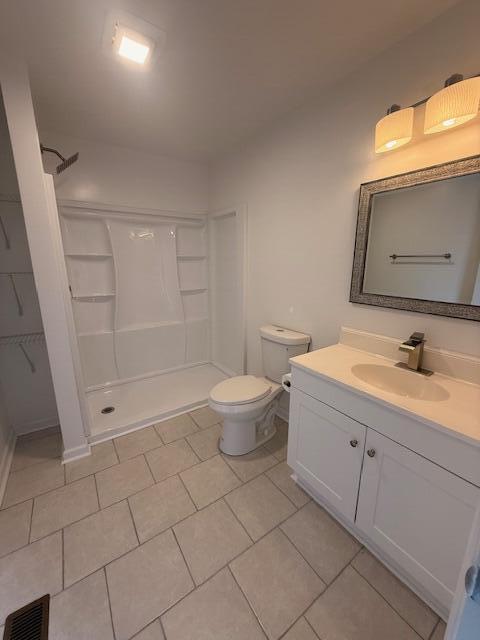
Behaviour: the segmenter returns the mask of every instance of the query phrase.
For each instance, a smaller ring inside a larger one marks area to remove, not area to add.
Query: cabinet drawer
[[[320,495],[324,497],[337,511],[353,522],[355,516],[366,431],[364,426],[298,390],[294,389],[291,394],[290,407],[290,419],[288,449],[288,465]]]
[[[384,551],[418,583],[423,586],[446,610],[450,609],[475,512],[480,495],[480,490],[467,482],[397,443],[369,429],[365,449],[365,455],[357,511],[356,524],[378,547]]]

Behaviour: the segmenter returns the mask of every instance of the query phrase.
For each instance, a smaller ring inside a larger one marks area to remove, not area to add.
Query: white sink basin
[[[448,399],[450,395],[448,391],[430,378],[426,377],[414,372],[410,372],[391,366],[372,364],[356,364],[352,366],[351,371],[355,377],[364,382],[383,391],[403,397],[429,401],[444,401]]]

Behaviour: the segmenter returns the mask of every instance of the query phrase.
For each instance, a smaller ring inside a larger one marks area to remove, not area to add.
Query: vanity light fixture
[[[444,89],[436,93],[427,100],[425,113],[424,134],[430,134],[440,132],[462,124],[472,119],[477,115],[480,104],[480,76],[464,79],[462,74],[454,74],[446,80]]]
[[[480,73],[466,79],[460,74],[454,74],[446,80],[444,88],[431,96],[422,99],[406,108],[402,108],[395,104],[388,109],[387,115],[377,122],[375,133],[375,153],[381,153],[396,149],[410,141],[413,136],[413,129],[414,111],[416,107],[425,104],[424,134],[430,134],[445,131],[467,122],[477,116],[480,106]]]
[[[399,147],[407,143],[411,140],[413,132],[413,122],[414,108],[410,107],[403,109],[398,105],[394,104],[388,110],[386,116],[377,122],[375,132],[375,149],[376,153],[382,153]]]

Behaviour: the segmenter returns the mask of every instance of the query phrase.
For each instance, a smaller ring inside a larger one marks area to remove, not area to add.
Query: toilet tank
[[[280,384],[283,375],[289,372],[290,368],[289,363],[290,358],[307,352],[311,339],[309,335],[273,325],[267,325],[260,328],[263,366],[265,376],[269,379]]]

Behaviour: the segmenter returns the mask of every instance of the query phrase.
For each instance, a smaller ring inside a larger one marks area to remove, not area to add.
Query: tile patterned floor
[[[287,424],[279,420],[277,437],[261,449],[240,459],[219,454],[217,443],[220,432],[217,415],[207,407],[95,446],[91,457],[62,466],[60,461],[61,439],[59,433],[51,430],[18,441],[0,517],[0,633],[7,614],[46,592],[52,594],[50,640],[386,640],[442,640],[446,625],[291,480],[286,458]]]

